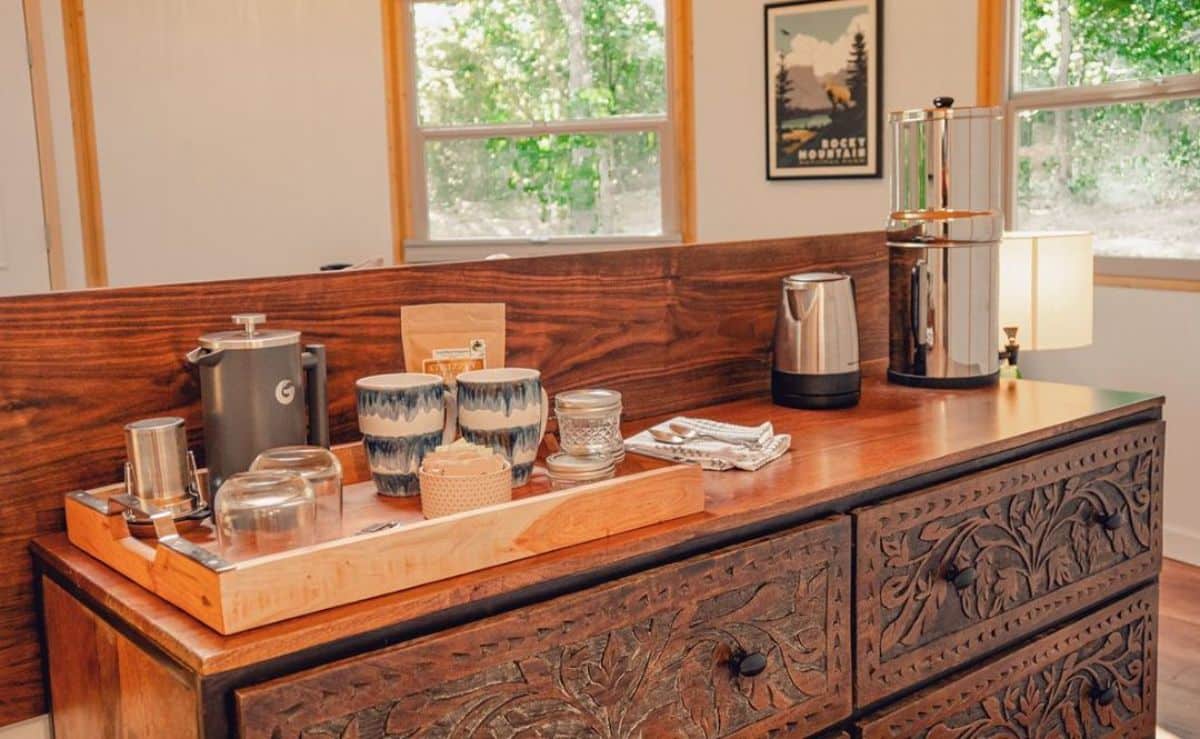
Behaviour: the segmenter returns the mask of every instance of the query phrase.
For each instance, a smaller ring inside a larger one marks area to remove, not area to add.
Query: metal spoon
[[[687,442],[685,438],[669,431],[653,427],[647,429],[650,434],[656,441],[667,444],[676,445],[681,445]]]
[[[673,432],[688,440],[696,438],[704,438],[720,442],[751,448],[757,447],[759,444],[757,439],[738,438],[732,435],[720,435],[707,433],[687,424],[676,422],[668,423],[668,428]]]
[[[728,441],[705,435],[699,433],[693,429],[688,429],[687,433],[683,434],[679,434],[669,431],[653,427],[647,429],[652,437],[659,442],[672,445],[683,445],[697,438],[706,438],[747,448],[752,448],[752,446],[742,442]]]

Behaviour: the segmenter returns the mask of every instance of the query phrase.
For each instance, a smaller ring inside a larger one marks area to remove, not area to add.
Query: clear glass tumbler
[[[342,467],[336,455],[324,447],[299,445],[273,448],[259,454],[250,466],[251,471],[268,470],[281,470],[296,472],[311,485],[316,500],[317,538],[321,541],[337,538],[341,535],[343,508],[343,482]]]
[[[214,502],[214,516],[221,556],[235,561],[313,544],[316,540],[316,502],[312,487],[298,473],[282,470],[234,473],[221,484]]]

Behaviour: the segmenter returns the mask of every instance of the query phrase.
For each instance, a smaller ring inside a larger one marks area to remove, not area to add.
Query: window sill
[[[528,241],[464,241],[457,243],[451,241],[431,242],[408,241],[405,245],[405,262],[411,264],[417,264],[435,262],[481,260],[497,254],[504,254],[514,258],[585,253],[589,252],[639,249],[658,246],[677,245],[681,243],[678,235],[652,237],[631,237],[604,239],[553,240],[545,243],[532,243]]]
[[[1094,283],[1098,286],[1150,290],[1200,292],[1200,260],[1117,257],[1105,257],[1097,256],[1094,261],[1095,274]]]

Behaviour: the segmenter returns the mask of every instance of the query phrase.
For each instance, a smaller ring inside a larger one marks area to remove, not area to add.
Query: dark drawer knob
[[[730,659],[731,670],[735,676],[752,677],[759,675],[766,669],[767,663],[766,656],[761,653],[755,652],[747,653],[739,650],[734,652]]]
[[[1106,706],[1112,704],[1116,699],[1118,695],[1116,684],[1110,684],[1109,686],[1102,688],[1098,685],[1093,688],[1093,696],[1098,704]]]
[[[1110,514],[1099,513],[1098,520],[1105,529],[1111,531],[1121,528],[1125,522],[1125,517],[1122,511],[1118,509],[1114,512]]]
[[[952,565],[947,570],[946,575],[946,579],[952,583],[956,589],[962,590],[972,585],[975,581],[977,577],[977,570],[971,566],[960,568]]]

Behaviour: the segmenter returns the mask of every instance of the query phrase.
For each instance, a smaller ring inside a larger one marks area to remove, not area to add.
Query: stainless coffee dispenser
[[[232,319],[244,329],[206,334],[200,338],[200,346],[187,354],[187,361],[199,367],[204,420],[204,434],[209,490],[213,495],[230,474],[247,470],[256,456],[269,448],[300,444],[329,445],[329,435],[326,396],[326,366],[324,345],[309,345],[300,350],[300,332],[291,330],[265,330],[257,327],[266,320],[264,314],[237,314]]]
[[[889,252],[890,346],[889,381],[921,387],[974,387],[995,383],[999,374],[998,280],[1000,244],[1004,227],[1002,211],[1002,116],[999,108],[954,108],[952,98],[936,98],[933,108],[890,113],[893,142],[892,211],[887,228]]]
[[[805,273],[784,277],[776,322],[772,379],[772,397],[776,404],[798,408],[819,409],[849,407],[859,402],[861,379],[859,360],[859,346],[853,282],[849,275],[833,273]]]

